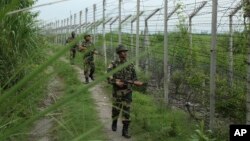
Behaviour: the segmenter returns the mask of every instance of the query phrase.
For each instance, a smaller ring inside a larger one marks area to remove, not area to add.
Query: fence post
[[[105,65],[105,69],[107,66],[107,57],[106,44],[105,29],[105,18],[106,4],[106,0],[103,0],[103,45],[104,57],[105,61],[104,59]]]
[[[118,38],[118,43],[121,44],[122,43],[121,39],[122,41],[121,36],[121,4],[122,0],[119,0],[119,27],[118,31],[119,29]]]
[[[95,40],[96,36],[95,38],[96,34],[95,36],[96,32],[95,34],[96,31],[96,4],[93,4],[93,42],[95,45],[96,39]]]
[[[79,27],[80,25],[79,30],[79,34],[81,34],[82,24],[82,11],[80,11],[79,16]]]
[[[72,22],[73,18],[73,17],[74,16],[70,15],[70,34],[72,31],[73,20]]]
[[[170,68],[168,62],[168,21],[171,16],[180,8],[180,5],[177,5],[169,14],[168,11],[168,0],[165,0],[164,9],[164,100],[167,106],[169,102],[169,89],[170,73]]]
[[[64,26],[65,20],[61,20],[60,33],[60,37],[59,42],[61,45],[63,40],[63,36]]]
[[[165,0],[164,7],[164,100],[167,105],[168,105],[169,101],[168,97],[169,93],[169,89],[168,72],[169,68],[168,63],[168,16],[169,18],[168,11],[168,0]]]
[[[246,120],[246,124],[250,124],[250,0],[246,0],[242,1],[244,2],[244,17],[248,20],[246,25],[245,26],[246,31],[247,29],[248,43],[248,54],[247,59],[248,57],[247,64],[247,94],[246,98],[247,96],[246,105],[247,109]]]
[[[111,44],[111,48],[113,48],[113,37],[112,24],[116,22],[118,20],[119,16],[115,18],[110,24],[110,35],[111,33],[110,38],[111,42],[110,40]],[[116,57],[116,53],[114,51],[114,57],[113,55],[114,59],[114,61]]]
[[[56,44],[57,36],[57,19],[54,23],[53,21],[53,32],[54,40],[54,44]]]
[[[130,48],[131,50],[131,56],[134,56],[133,45],[133,22],[131,20],[131,34],[130,32],[131,36],[130,34],[131,42]]]
[[[74,21],[73,25],[74,23],[73,28],[73,30],[76,34],[77,32],[76,26],[77,28],[76,23],[77,14],[75,12],[74,17]]]
[[[60,42],[63,46],[64,43],[65,38],[66,40],[66,35],[65,35],[67,31],[66,32],[66,27],[67,19],[64,19],[62,24],[61,27],[61,42]]]
[[[58,42],[59,36],[58,38],[59,34],[59,20],[56,20],[56,44],[58,44]]]
[[[87,27],[88,17],[88,8],[86,8],[85,11],[85,22],[86,24],[85,33],[87,33],[87,29],[88,25]]]
[[[211,38],[212,38],[211,45],[211,57],[210,74],[210,116],[209,129],[213,131],[214,127],[215,117],[215,92],[216,86],[215,82],[216,72],[216,57],[217,39],[217,12],[218,0],[213,0],[212,3],[212,28],[211,26],[212,31]]]
[[[140,43],[139,45],[139,40],[140,32],[139,34],[140,27],[139,26],[140,20],[139,22],[140,18],[140,0],[137,0],[137,11],[136,26],[136,64],[135,62],[136,66],[136,69],[139,70],[139,47]]]
[[[69,34],[69,18],[67,18],[67,27],[66,25],[67,29],[65,37],[67,37],[64,39],[68,39],[67,38]]]

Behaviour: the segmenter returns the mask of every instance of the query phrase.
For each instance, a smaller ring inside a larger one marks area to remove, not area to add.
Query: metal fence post
[[[139,40],[140,32],[139,34],[140,26],[139,28],[140,20],[139,22],[140,18],[140,0],[137,0],[137,11],[136,26],[136,64],[135,62],[137,71],[139,68],[139,42],[140,38]]]
[[[106,69],[107,66],[107,55],[106,44],[105,29],[105,18],[106,4],[106,0],[103,0],[103,45],[104,57],[105,61],[104,59],[105,67]]]
[[[212,35],[211,48],[211,57],[210,74],[210,119],[209,126],[210,130],[212,130],[214,129],[215,115],[215,92],[216,86],[215,82],[216,72],[216,57],[217,39],[217,12],[218,0],[213,0],[212,3],[212,32],[211,37]]]
[[[86,25],[87,25],[88,19],[88,8],[86,8],[85,11],[85,21]],[[85,28],[85,33],[87,33],[87,26]]]
[[[82,24],[82,11],[80,11],[79,16],[79,27],[80,25],[79,30],[79,34],[81,34],[81,30],[82,26],[81,28]]]
[[[168,16],[169,18],[168,11],[168,0],[165,0],[164,7],[164,100],[167,105],[168,105],[169,101],[168,97],[169,93],[169,89],[168,72],[169,69],[168,64]]]
[[[96,31],[96,4],[94,4],[93,7],[93,42],[95,45],[96,39],[95,35],[96,36],[95,34],[97,33],[95,33]]]
[[[122,40],[121,42],[122,38],[121,40],[121,4],[122,0],[119,0],[119,27],[118,31],[119,29],[118,33],[119,31],[118,36],[118,43],[121,44]]]

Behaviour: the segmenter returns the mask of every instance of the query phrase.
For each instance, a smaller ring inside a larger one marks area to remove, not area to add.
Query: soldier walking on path
[[[84,69],[85,81],[87,83],[89,83],[89,79],[90,77],[93,81],[94,79],[95,66],[94,59],[94,55],[98,53],[95,48],[93,42],[92,44],[92,39],[91,34],[90,36],[89,34],[84,36],[84,41],[83,41],[81,46],[79,47],[79,51],[82,52],[84,52],[83,60],[84,65]]]
[[[74,59],[76,55],[76,51],[78,46],[79,45],[75,44],[70,48],[70,63],[73,64],[74,64]],[[74,30],[71,34],[71,38],[70,36],[66,41],[66,45],[67,44],[71,42],[75,39],[75,34]]]
[[[108,78],[109,84],[110,82],[113,86],[113,90],[112,97],[113,95],[112,106],[112,121],[113,119],[112,126],[112,130],[115,131],[117,130],[117,122],[119,115],[120,111],[122,111],[122,121],[123,125],[122,134],[125,138],[129,138],[132,137],[128,134],[128,130],[130,122],[130,107],[132,100],[132,85],[141,86],[143,85],[143,83],[137,80],[137,77],[135,69],[133,64],[131,64],[123,68],[119,71],[113,74],[113,76]],[[123,45],[119,45],[116,50],[117,55],[118,53],[119,59],[117,60],[112,62],[108,67],[108,72],[123,64],[127,61],[127,51],[128,51]]]

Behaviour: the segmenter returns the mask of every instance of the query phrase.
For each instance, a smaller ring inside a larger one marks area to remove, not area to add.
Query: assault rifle
[[[146,83],[144,83],[140,81],[139,81],[135,80],[137,81],[129,80],[119,79],[115,79],[109,78],[108,81],[110,84],[117,84],[121,83],[121,85],[126,85],[130,84],[138,86],[142,86]]]
[[[85,46],[80,45],[79,47],[78,45],[78,50],[79,52],[83,52],[88,51],[86,52],[91,52],[91,50],[87,50],[89,49]],[[95,55],[102,56],[103,58],[104,55],[96,51],[93,51],[94,56]]]
[[[136,87],[136,90],[141,92],[144,93],[145,93],[146,89],[147,89],[148,83],[143,82],[139,81],[135,80],[137,81],[129,80],[119,79],[115,79],[109,78],[108,81],[109,84],[114,84],[118,86],[118,87],[122,87],[127,86],[130,84],[131,85],[139,86],[140,87]]]

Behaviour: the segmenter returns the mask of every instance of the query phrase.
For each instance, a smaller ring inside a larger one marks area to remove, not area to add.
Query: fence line
[[[210,98],[210,129],[214,129],[215,102],[218,89],[215,84],[219,83],[218,77],[228,80],[228,85],[225,84],[230,94],[236,92],[235,87],[240,88],[244,93],[246,90],[245,81],[247,77],[245,58],[246,52],[245,46],[242,42],[247,43],[248,40],[244,34],[243,11],[239,0],[223,0],[219,1],[215,0],[201,0],[197,2],[185,1],[175,4],[165,0],[160,5],[149,5],[155,0],[119,1],[104,0],[102,5],[98,4],[93,5],[93,8],[87,8],[66,18],[60,21],[45,23],[41,26],[45,29],[42,33],[52,35],[55,37],[54,43],[64,44],[66,38],[72,30],[77,30],[79,34],[84,34],[88,31],[93,34],[94,42],[100,41],[101,34],[103,41],[101,53],[102,51],[104,55],[105,67],[108,61],[115,58],[114,48],[118,44],[122,43],[128,46],[131,51],[131,57],[137,57],[141,51],[149,50],[147,57],[141,59],[136,61],[136,66],[144,70],[146,74],[151,74],[151,83],[156,83],[158,88],[163,88],[164,92],[164,99],[168,104],[169,97],[173,96],[172,88],[177,87],[177,79],[187,80],[183,78],[177,78],[174,74],[180,71],[185,76],[188,72],[187,68],[192,71],[197,71],[204,75],[203,79],[198,86],[197,85],[186,84],[190,87],[204,89],[208,90],[208,86],[210,86],[210,94],[208,95],[203,91],[194,90],[182,91],[188,95],[196,92]],[[129,5],[137,2],[137,7]],[[134,22],[136,22],[136,28],[134,28]],[[158,75],[163,75],[163,78]]]

